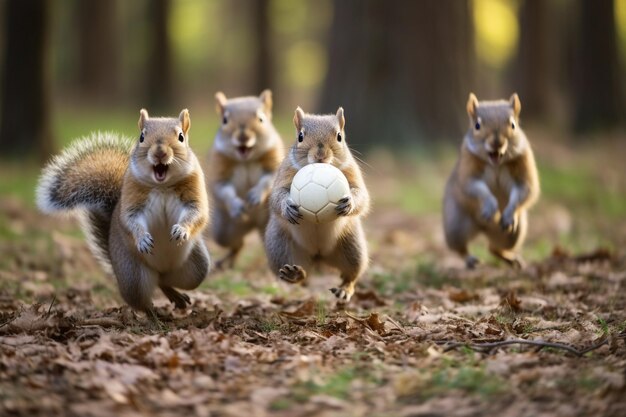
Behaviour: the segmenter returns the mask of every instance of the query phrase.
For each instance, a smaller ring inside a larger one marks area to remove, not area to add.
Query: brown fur
[[[459,159],[446,187],[444,202],[444,227],[448,244],[454,250],[465,257],[468,267],[473,267],[478,260],[468,253],[467,244],[478,233],[485,233],[489,239],[491,253],[517,267],[522,266],[523,260],[517,252],[523,243],[527,227],[526,212],[536,201],[539,195],[539,179],[532,149],[519,125],[520,101],[515,93],[509,101],[479,102],[471,93],[467,105],[470,127],[462,145]]]
[[[271,121],[272,111],[272,91],[264,90],[259,97],[242,97],[229,99],[221,92],[216,94],[216,108],[223,122],[217,133],[211,153],[208,159],[208,171],[209,175],[208,188],[214,203],[213,216],[215,220],[211,228],[212,237],[219,244],[229,249],[229,253],[217,263],[218,266],[233,265],[236,258],[243,245],[244,237],[253,230],[258,230],[263,234],[268,221],[269,213],[267,201],[274,175],[284,155],[283,144]]]
[[[298,107],[294,117],[297,139],[302,132],[302,142],[298,138],[279,168],[270,198],[271,216],[265,236],[265,246],[271,269],[283,280],[291,283],[304,282],[307,278],[310,268],[317,262],[322,262],[340,270],[342,282],[339,287],[330,289],[339,300],[349,301],[354,292],[356,282],[368,266],[367,245],[360,220],[370,209],[370,200],[360,169],[345,141],[345,119],[341,107],[335,115],[322,116],[316,115],[307,115]],[[350,194],[338,208],[339,219],[329,223],[316,225],[302,220],[297,208],[290,196],[290,189],[293,178],[299,169],[308,164],[318,162],[329,163],[339,168],[347,178],[350,186]]]

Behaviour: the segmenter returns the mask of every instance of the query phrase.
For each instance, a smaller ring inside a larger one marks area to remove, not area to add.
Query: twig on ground
[[[80,324],[82,326],[88,326],[111,327],[120,327],[121,329],[125,325],[119,320],[107,317],[97,317],[95,318],[88,318],[83,320]]]
[[[398,323],[388,315],[385,315],[386,320],[387,320],[392,324],[399,330],[404,334],[406,334],[407,333],[405,329]]]
[[[435,343],[439,345],[443,345],[446,352],[459,347],[466,347],[479,352],[488,352],[496,348],[515,344],[536,346],[540,348],[551,348],[564,350],[579,357],[608,343],[608,339],[605,338],[599,342],[587,348],[580,350],[572,346],[560,343],[537,340],[513,339],[495,342],[483,343],[452,342],[448,341],[436,341]]]
[[[50,305],[46,314],[46,317],[49,317],[51,312],[51,310],[56,300],[56,295],[53,294],[53,297],[51,301]]]
[[[347,311],[344,310],[344,314],[348,317],[352,319],[362,325],[368,333],[380,340],[382,340],[382,337],[377,333],[373,330],[370,327],[367,323],[367,319],[362,319],[351,314]]]

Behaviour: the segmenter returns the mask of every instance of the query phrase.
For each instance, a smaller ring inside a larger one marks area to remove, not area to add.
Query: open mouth
[[[168,169],[168,166],[160,163],[155,165],[154,164],[153,168],[155,179],[159,182],[161,182],[165,180]]]
[[[252,148],[244,145],[240,146],[238,146],[237,149],[238,154],[244,159],[248,156]]]
[[[498,164],[501,160],[503,156],[503,154],[498,151],[494,151],[492,152],[488,152],[488,156],[490,160],[493,164]]]

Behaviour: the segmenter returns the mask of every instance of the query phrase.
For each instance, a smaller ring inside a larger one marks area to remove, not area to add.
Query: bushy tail
[[[115,134],[98,132],[74,142],[59,155],[55,156],[43,169],[36,191],[37,206],[45,213],[69,213],[74,212],[80,216],[82,227],[91,250],[109,273],[111,269],[108,246],[108,237],[113,211],[120,197],[124,175],[129,164],[131,145],[130,141]]]

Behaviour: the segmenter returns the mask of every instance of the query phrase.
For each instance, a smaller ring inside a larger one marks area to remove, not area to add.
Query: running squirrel
[[[369,211],[370,199],[360,169],[345,140],[345,120],[343,108],[338,108],[336,115],[319,115],[305,114],[299,106],[295,111],[294,122],[297,139],[279,168],[270,198],[271,215],[265,236],[265,247],[271,269],[281,279],[289,283],[302,283],[306,281],[308,272],[316,261],[338,268],[341,273],[341,286],[329,290],[341,301],[349,301],[355,290],[355,284],[369,263],[367,245],[360,219]],[[298,207],[290,197],[291,183],[298,170],[310,163],[329,163],[340,169],[347,179],[350,186],[350,194],[342,199],[336,209],[339,216],[335,221],[319,224],[303,221]]]
[[[272,123],[272,94],[270,90],[265,90],[257,97],[252,96],[227,99],[222,92],[215,93],[216,108],[222,122],[215,138],[208,165],[208,185],[213,205],[211,232],[213,238],[219,245],[229,249],[228,254],[216,263],[216,267],[232,266],[243,245],[245,236],[255,228],[263,235],[269,219],[268,199],[275,173],[284,157],[283,142]]]
[[[479,260],[468,252],[468,242],[481,232],[488,236],[490,252],[516,269],[524,266],[523,258],[517,253],[524,241],[527,229],[527,211],[538,199],[540,190],[538,174],[531,146],[519,125],[521,105],[518,95],[514,94],[507,100],[479,102],[474,94],[470,93],[467,104],[470,126],[463,140],[459,159],[449,179],[445,190],[443,216],[445,235],[448,246],[465,258],[466,267],[473,268],[478,264]]]
[[[72,144],[44,167],[37,189],[37,204],[42,211],[49,214],[75,212],[79,217],[90,248],[105,270],[115,276],[123,299],[133,308],[154,314],[152,299],[154,289],[158,286],[176,308],[186,308],[191,298],[175,289],[194,290],[207,275],[211,260],[201,235],[208,222],[208,202],[203,173],[196,157],[189,146],[190,117],[187,108],[176,118],[150,118],[146,109],[141,109],[139,121],[140,134],[134,145],[130,140],[111,133],[95,133]]]

